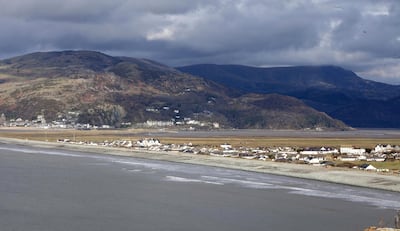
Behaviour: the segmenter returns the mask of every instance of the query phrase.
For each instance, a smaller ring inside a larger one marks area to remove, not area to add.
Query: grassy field
[[[379,144],[385,144],[400,145],[400,138],[334,138],[308,137],[304,138],[282,137],[254,136],[236,137],[177,137],[165,135],[161,137],[150,137],[159,139],[162,143],[169,144],[183,144],[192,143],[193,145],[210,146],[218,146],[221,144],[228,143],[235,147],[243,146],[250,147],[261,147],[288,146],[301,148],[308,147],[339,147],[342,145],[351,145],[366,148],[372,148]],[[77,130],[27,129],[0,129],[0,136],[12,138],[54,142],[60,139],[69,139],[73,141],[89,141],[98,142],[108,140],[108,141],[125,139],[134,141],[146,137],[140,134],[148,133],[149,130],[134,129],[126,130]]]

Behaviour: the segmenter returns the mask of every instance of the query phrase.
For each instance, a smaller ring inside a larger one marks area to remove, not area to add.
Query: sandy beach
[[[359,170],[340,168],[330,168],[315,166],[297,164],[279,163],[270,161],[248,160],[233,158],[189,154],[174,152],[157,152],[129,149],[82,145],[70,144],[65,144],[50,142],[45,142],[4,138],[0,138],[0,142],[4,143],[24,145],[43,148],[51,148],[89,152],[100,154],[123,156],[131,156],[131,157],[166,161],[211,166],[264,173],[280,175],[301,178],[342,184],[363,187],[387,190],[390,191],[400,192],[400,175],[391,175],[374,172],[368,172]]]

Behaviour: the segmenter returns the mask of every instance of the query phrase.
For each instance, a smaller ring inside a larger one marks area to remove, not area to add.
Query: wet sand
[[[98,148],[78,147],[63,149],[58,144],[36,143],[27,142],[23,145],[9,141],[6,145],[3,140],[0,149],[0,224],[1,230],[63,231],[154,230],[219,230],[223,231],[262,230],[294,230],[357,231],[372,225],[377,225],[381,220],[387,224],[392,224],[394,210],[399,208],[398,193],[339,185],[265,174],[164,161],[168,159],[193,160],[190,156],[183,155],[179,158],[173,154],[134,153],[123,151]],[[156,156],[163,156],[163,161],[131,158],[139,155]],[[94,153],[120,154],[130,156],[100,155]],[[216,160],[205,158],[211,162]]]
[[[57,148],[113,155],[122,156],[130,156],[132,157],[183,163],[196,164],[233,169],[280,175],[308,179],[348,185],[386,190],[391,191],[400,192],[400,175],[391,175],[374,172],[370,172],[358,170],[342,168],[329,168],[295,164],[279,163],[270,161],[248,160],[233,158],[188,154],[173,152],[160,152],[138,151],[121,148],[113,148],[94,146],[88,146],[34,141],[30,141],[4,138],[0,138],[1,142],[20,144],[31,146],[49,148]]]

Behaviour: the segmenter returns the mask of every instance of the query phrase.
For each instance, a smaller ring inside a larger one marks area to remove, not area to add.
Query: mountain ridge
[[[151,120],[159,120],[181,122],[184,118],[219,123],[225,127],[250,128],[298,129],[323,127],[338,129],[346,129],[344,124],[322,113],[310,108],[300,101],[288,96],[278,95],[240,95],[235,91],[212,81],[190,75],[170,67],[151,60],[126,57],[114,57],[99,52],[85,51],[58,51],[33,53],[0,61],[0,113],[5,113],[9,117],[15,117],[19,116],[30,119],[40,114],[44,114],[51,120],[62,117],[69,111],[79,111],[78,121],[82,123],[89,123],[97,125],[108,124],[118,127],[124,122],[141,123]],[[276,108],[266,107],[267,102],[273,100],[282,105],[290,101],[297,107],[291,106]],[[285,120],[278,119],[285,116]],[[290,108],[296,108],[295,112]]]
[[[400,127],[399,119],[400,109],[393,108],[393,101],[397,102],[395,99],[400,96],[400,86],[393,85],[362,79],[353,72],[340,67],[332,66],[310,66],[276,67],[264,68],[239,65],[228,65],[201,64],[176,68],[190,74],[208,79],[229,87],[239,90],[242,94],[255,93],[275,93],[287,95],[298,98],[318,111],[322,111],[333,117],[341,120],[353,127]],[[376,105],[379,112],[376,112],[370,105]]]
[[[198,76],[219,82],[227,80],[227,77],[234,81],[230,82],[231,87],[238,88],[239,86],[234,85],[236,81],[241,81],[242,87],[247,93],[251,92],[264,93],[287,93],[296,92],[297,89],[302,90],[306,88],[310,89],[320,87],[328,89],[333,88],[352,89],[348,87],[361,87],[376,86],[381,87],[394,86],[398,90],[400,86],[391,85],[370,80],[363,79],[351,71],[338,66],[329,65],[315,66],[299,66],[277,67],[254,67],[242,65],[229,65],[207,64],[198,64],[189,66],[177,67],[178,70]],[[280,81],[282,77],[285,77],[285,82]],[[269,86],[265,86],[266,79],[268,82]],[[250,84],[248,81],[249,79],[253,81]],[[394,88],[389,91],[394,93]],[[286,88],[289,85],[294,88]],[[278,87],[281,85],[285,87],[282,88]],[[376,95],[380,92],[374,92]]]

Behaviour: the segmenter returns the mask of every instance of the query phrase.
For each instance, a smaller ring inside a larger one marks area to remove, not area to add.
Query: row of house
[[[186,125],[189,127],[205,127],[209,128],[218,129],[220,128],[220,124],[216,122],[210,122],[195,120],[189,118],[185,118],[182,120],[177,121],[175,120],[148,120],[145,122],[136,124],[136,127],[156,128],[169,127],[170,127],[178,125]]]
[[[352,163],[346,166],[368,171],[390,172],[388,169],[378,169],[371,164],[374,161],[385,161],[388,154],[375,152],[371,153],[362,152],[360,148],[353,148],[349,146],[344,146],[338,149],[328,147],[312,148],[301,150],[297,150],[292,147],[259,147],[257,148],[243,147],[236,148],[227,143],[221,145],[217,147],[207,147],[195,146],[191,143],[181,145],[177,144],[162,144],[159,139],[151,138],[145,138],[136,141],[128,140],[105,141],[96,143],[94,142],[73,142],[68,139],[62,139],[58,142],[70,143],[74,143],[86,145],[99,145],[103,146],[129,148],[138,150],[161,151],[165,152],[172,151],[202,155],[206,155],[222,157],[238,158],[264,161],[269,160],[279,162],[286,162],[303,163],[318,166],[336,166],[334,157],[344,162],[349,161],[370,161],[370,163],[357,166]],[[395,159],[400,160],[400,153],[390,153]],[[390,145],[384,145],[386,148]],[[398,147],[392,145],[390,147]]]
[[[126,140],[106,141],[95,144],[91,142],[82,144],[96,145],[142,149],[157,151],[175,151],[187,153],[199,154],[226,157],[232,157],[248,159],[265,160],[269,159],[274,161],[283,162],[295,162],[312,164],[316,165],[320,164],[327,165],[332,165],[331,161],[336,159],[344,162],[363,161],[384,161],[389,158],[389,154],[376,152],[366,154],[365,149],[348,146],[343,146],[338,149],[329,147],[309,148],[301,150],[298,150],[292,147],[271,147],[257,148],[243,147],[235,148],[231,145],[226,143],[222,144],[218,147],[207,147],[193,146],[191,143],[182,145],[172,144],[162,144],[158,139],[150,138],[146,138],[135,141]],[[400,153],[390,153],[392,159],[400,159]],[[69,140],[60,140],[60,142],[72,142]],[[385,145],[385,147],[389,147],[389,145]]]

